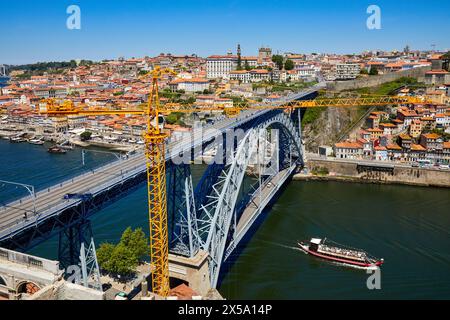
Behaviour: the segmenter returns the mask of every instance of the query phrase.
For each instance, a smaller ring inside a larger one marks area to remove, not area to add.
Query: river
[[[222,295],[228,299],[430,299],[450,298],[450,189],[445,189],[387,185],[359,184],[331,182],[308,182],[292,181],[285,189],[264,220],[226,273],[219,289]],[[48,154],[45,147],[26,144],[13,144],[0,139],[0,179],[33,184],[38,190],[87,169],[81,166],[81,151],[76,150],[63,155]],[[381,289],[369,290],[365,284],[369,275],[366,271],[331,264],[306,255],[296,248],[296,242],[311,237],[325,237],[350,246],[363,248],[375,256],[385,258],[385,263],[381,269]],[[126,226],[141,227],[147,232],[146,188],[144,186],[138,190],[96,214],[92,220],[94,236],[97,245],[105,241],[117,242]],[[57,255],[57,236],[33,249],[30,253],[54,259]],[[27,192],[0,183],[0,202],[4,202]],[[95,167],[113,160],[113,156],[102,154],[88,154],[88,167]]]

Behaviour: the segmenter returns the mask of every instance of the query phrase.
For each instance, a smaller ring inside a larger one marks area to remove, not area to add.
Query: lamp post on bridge
[[[111,154],[115,156],[118,160],[122,160],[122,154],[119,154],[115,152],[103,151],[97,150],[93,150],[83,149],[81,150],[82,156],[82,164],[84,167],[85,163],[85,155],[87,152],[98,153],[107,154]]]
[[[24,188],[29,192],[31,197],[32,197],[33,203],[33,212],[35,216],[36,214],[36,204],[35,200],[36,198],[35,189],[33,185],[24,184],[20,183],[3,180],[0,180],[0,183],[7,184],[9,184],[19,186]]]

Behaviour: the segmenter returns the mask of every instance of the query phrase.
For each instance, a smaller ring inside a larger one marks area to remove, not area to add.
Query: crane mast
[[[164,297],[168,295],[169,289],[168,235],[167,214],[166,187],[165,156],[165,142],[167,135],[161,132],[159,126],[159,107],[158,80],[162,75],[168,72],[157,68],[151,72],[152,78],[152,82],[148,100],[146,114],[147,130],[144,136],[147,174],[148,199],[148,203],[150,250],[150,257],[152,270],[151,274],[152,278],[152,291]]]

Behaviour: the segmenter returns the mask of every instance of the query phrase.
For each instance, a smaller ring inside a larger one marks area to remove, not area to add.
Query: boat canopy
[[[316,244],[318,245],[320,244],[322,240],[318,238],[311,238],[310,243]]]

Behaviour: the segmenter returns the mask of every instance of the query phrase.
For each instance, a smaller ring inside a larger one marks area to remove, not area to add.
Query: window
[[[43,264],[41,260],[38,260],[31,257],[29,257],[28,261],[29,265],[41,268],[43,267]]]
[[[3,250],[0,250],[0,258],[3,258],[8,259],[8,252]]]

